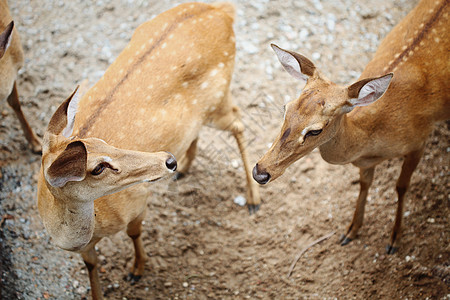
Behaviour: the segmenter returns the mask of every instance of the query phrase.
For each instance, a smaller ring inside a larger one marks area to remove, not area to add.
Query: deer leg
[[[346,234],[341,236],[340,242],[342,246],[346,245],[350,242],[356,237],[359,230],[363,223],[365,207],[368,191],[372,183],[375,167],[370,167],[372,168],[360,169],[360,192],[357,201],[355,210],[352,221],[350,225],[347,230]]]
[[[191,144],[184,156],[178,161],[178,163],[179,167],[174,179],[177,180],[183,178],[188,171],[196,155],[197,149],[197,144],[198,138],[196,138]]]
[[[245,145],[244,130],[244,126],[241,121],[240,112],[238,107],[232,106],[229,111],[213,121],[215,126],[219,129],[229,131],[233,134],[237,142],[243,162],[246,175],[247,185],[248,186],[247,193],[247,203],[248,209],[250,214],[256,213],[259,209],[260,205],[260,201],[259,188],[254,180],[253,180],[247,152]]]
[[[103,299],[103,296],[100,284],[98,273],[98,264],[97,255],[94,247],[96,243],[91,243],[85,251],[81,252],[81,255],[88,270],[89,277],[91,289],[92,299],[95,300],[99,300]]]
[[[11,94],[8,96],[7,101],[8,103],[14,111],[16,115],[20,122],[23,131],[25,136],[31,147],[33,153],[41,153],[42,149],[41,148],[41,144],[39,140],[33,132],[27,121],[24,116],[22,112],[15,81],[13,87]]]
[[[130,272],[127,278],[127,280],[131,282],[132,286],[134,284],[141,278],[145,268],[145,264],[147,260],[147,256],[143,246],[141,235],[142,231],[142,222],[145,216],[146,210],[144,210],[138,217],[128,224],[127,228],[127,232],[128,236],[132,239],[135,251],[135,259]]]
[[[401,173],[398,179],[396,186],[398,197],[396,216],[393,229],[390,240],[390,242],[386,247],[386,251],[389,255],[395,253],[398,249],[401,233],[401,229],[404,201],[405,195],[409,187],[412,174],[416,168],[421,158],[423,153],[423,149],[412,152],[405,156],[405,159],[403,163]]]

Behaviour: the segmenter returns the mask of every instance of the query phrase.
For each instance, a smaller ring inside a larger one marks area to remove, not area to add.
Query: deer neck
[[[45,227],[53,239],[53,243],[62,249],[74,251],[79,250],[88,244],[92,238],[94,230],[94,200],[90,201],[82,201],[61,196],[56,193],[51,193],[45,185],[40,184],[38,191],[40,195],[38,205]]]
[[[356,136],[358,130],[355,125],[349,117],[345,113],[336,123],[335,135],[329,140],[320,146],[319,147],[320,152],[323,159],[329,163],[334,164],[345,164],[350,163],[355,160],[358,153],[358,140]]]

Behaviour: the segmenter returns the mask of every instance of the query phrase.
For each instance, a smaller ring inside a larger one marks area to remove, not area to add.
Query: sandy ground
[[[291,166],[281,178],[260,189],[264,204],[256,215],[249,217],[247,209],[232,202],[238,196],[245,196],[245,180],[235,141],[228,134],[205,128],[202,133],[197,157],[188,176],[177,182],[168,181],[148,186],[153,193],[144,227],[144,241],[149,260],[144,277],[134,286],[123,280],[133,259],[132,243],[124,232],[103,240],[98,245],[101,269],[100,277],[106,297],[110,299],[278,299],[319,298],[450,299],[449,154],[450,122],[438,124],[427,144],[426,152],[413,177],[404,216],[404,236],[399,251],[393,255],[385,255],[384,249],[392,229],[396,204],[395,183],[402,163],[399,159],[383,163],[377,169],[366,208],[365,222],[358,239],[343,248],[338,243],[339,236],[350,222],[359,188],[358,169],[350,165],[338,166],[327,164],[316,151]],[[252,164],[264,153],[281,127],[283,102],[297,96],[301,88],[281,67],[268,45],[272,42],[310,57],[328,77],[341,84],[353,82],[370,59],[382,38],[418,1],[318,0],[292,1],[255,0],[236,2],[237,16],[235,27],[237,38],[236,68],[232,86],[234,100],[242,109]],[[32,126],[41,137],[53,112],[79,82],[87,78],[92,85],[125,46],[137,25],[176,5],[179,1],[114,0],[110,1],[34,1],[16,0],[9,3],[24,45],[26,61],[18,80],[19,92],[25,113]],[[90,297],[87,273],[79,255],[56,248],[44,229],[36,209],[36,174],[40,165],[40,157],[30,153],[11,109],[4,102],[0,104],[0,213],[4,218],[1,232],[0,293],[1,299],[77,299]],[[289,267],[298,253],[310,242],[335,231],[331,238],[307,250],[297,263],[291,276],[287,277]]]

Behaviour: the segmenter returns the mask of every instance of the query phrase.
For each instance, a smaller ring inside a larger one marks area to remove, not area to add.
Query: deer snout
[[[271,175],[265,171],[261,170],[260,169],[258,165],[257,163],[253,169],[253,176],[254,180],[260,184],[264,184],[268,183],[271,177]]]
[[[175,158],[172,154],[171,155],[169,152],[170,156],[166,161],[166,167],[170,170],[174,172],[175,170],[176,172],[177,166],[177,162]]]

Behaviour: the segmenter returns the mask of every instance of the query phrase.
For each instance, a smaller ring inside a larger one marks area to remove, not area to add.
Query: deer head
[[[155,181],[174,171],[177,165],[174,157],[169,152],[161,152],[151,153],[120,149],[109,145],[101,139],[93,138],[83,138],[71,137],[78,103],[80,97],[76,90],[57,110],[51,119],[44,137],[42,165],[46,184],[48,188],[56,198],[75,199],[82,201],[91,201],[95,199],[121,190],[137,183]]]
[[[330,81],[321,74],[310,60],[300,54],[282,49],[272,44],[273,48],[285,70],[296,79],[307,82],[299,98],[290,102],[285,105],[285,111],[284,122],[280,133],[269,150],[260,160],[253,169],[253,177],[259,184],[265,184],[283,174],[287,167],[310,152],[315,148],[329,141],[335,136],[339,129],[344,116],[358,106],[365,106],[374,102],[382,96],[388,88],[393,75],[392,73],[380,77],[364,79],[346,87],[340,86]]]

